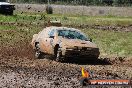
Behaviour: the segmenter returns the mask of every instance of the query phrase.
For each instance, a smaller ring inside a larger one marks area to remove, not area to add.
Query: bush
[[[46,13],[49,14],[53,14],[53,8],[49,5],[47,5],[46,8]]]

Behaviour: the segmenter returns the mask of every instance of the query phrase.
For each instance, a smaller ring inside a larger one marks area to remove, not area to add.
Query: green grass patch
[[[56,15],[51,14],[50,15],[46,15],[44,16],[49,17],[54,20],[55,19],[62,21],[63,24],[68,24],[66,25],[70,24],[69,25],[71,24],[78,25],[82,24],[87,25],[105,25],[103,26],[108,25],[131,25],[132,23],[132,17],[121,17],[117,16],[119,17],[113,16],[79,16],[65,15],[60,15],[54,14]]]
[[[132,17],[123,17],[107,16],[78,16],[66,15],[52,14],[48,15],[50,14],[41,13],[37,14],[38,13],[30,14],[26,13],[20,14],[20,13],[13,16],[8,16],[0,15],[0,22],[30,22],[28,23],[33,22],[40,22],[42,23],[49,20],[57,20],[61,21],[63,25],[82,25],[80,24],[87,25],[104,25],[102,26],[109,25],[132,25]]]
[[[1,25],[0,28],[0,30],[15,30],[16,28],[16,26],[12,25],[8,26],[10,25]]]
[[[84,34],[85,33],[92,38],[95,43],[97,44],[100,49],[102,55],[110,55],[125,56],[131,56],[132,54],[132,38],[131,40],[132,36],[132,32],[119,32],[104,30],[106,31],[101,30],[91,29],[83,29]]]

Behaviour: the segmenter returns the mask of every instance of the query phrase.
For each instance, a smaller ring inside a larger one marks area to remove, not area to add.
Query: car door
[[[54,39],[56,31],[55,29],[50,29],[52,30],[48,31],[48,35],[46,39],[46,44],[47,50],[45,50],[49,53],[47,54],[54,54]]]

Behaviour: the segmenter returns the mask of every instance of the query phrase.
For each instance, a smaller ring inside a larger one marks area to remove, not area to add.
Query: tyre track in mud
[[[118,31],[127,32],[132,32],[132,24],[130,25],[123,25],[125,26],[121,25],[117,25],[113,26],[109,25],[110,26],[104,25],[106,26],[98,25],[84,25],[86,24],[80,25],[74,25],[70,24],[70,25],[63,24],[63,26],[71,27],[84,29],[88,28],[86,29],[91,29],[106,30]],[[39,27],[43,27],[43,28],[47,26],[48,23],[45,21],[43,23],[39,23],[39,22],[35,24],[34,23],[34,22],[27,23],[17,22],[0,22],[0,25],[8,25],[9,26],[14,25],[18,27],[23,27],[34,26],[34,25]]]
[[[82,25],[74,25],[70,24],[72,25],[65,25],[65,26],[78,28],[85,29],[90,29],[103,30],[108,30],[115,31],[128,32],[132,32],[132,25],[123,25],[125,26],[121,25],[115,25],[117,26],[108,25],[110,26],[104,25],[106,26],[100,25],[84,25],[86,24]]]
[[[34,57],[34,53],[28,41],[26,40],[21,43],[16,44],[18,45],[12,46],[6,46],[0,47],[0,73],[0,87],[12,87],[10,88],[17,87],[47,87],[55,88],[53,87],[60,88],[66,88],[73,87],[77,88],[81,87],[79,83],[79,80],[81,76],[81,67],[84,67],[86,70],[89,69],[94,73],[93,79],[102,78],[122,78],[126,79],[132,77],[132,59],[128,59],[126,60],[122,57],[117,57],[112,60],[110,59],[112,58],[98,58],[101,60],[93,61],[71,60],[63,62],[56,62],[52,60],[49,59],[51,58],[45,59],[47,58],[41,59],[35,59]]]

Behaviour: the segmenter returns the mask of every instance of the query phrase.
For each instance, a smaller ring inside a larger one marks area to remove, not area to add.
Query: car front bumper
[[[80,49],[66,49],[66,50],[62,52],[62,55],[66,57],[94,57],[98,58],[100,53],[98,48],[89,48],[85,49],[84,47],[84,49],[82,48]]]

